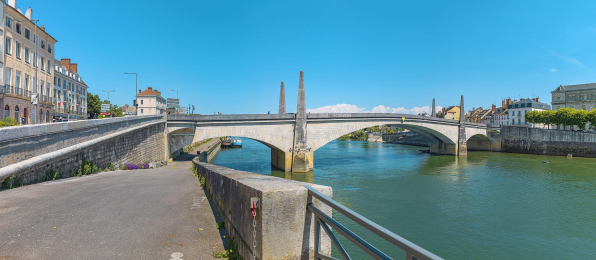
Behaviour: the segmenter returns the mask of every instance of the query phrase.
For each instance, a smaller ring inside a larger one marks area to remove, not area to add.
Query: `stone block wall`
[[[29,184],[44,180],[47,174],[53,171],[57,172],[57,178],[63,178],[72,177],[77,175],[77,170],[80,169],[84,159],[98,167],[102,170],[107,169],[111,162],[116,169],[128,163],[135,164],[159,162],[163,163],[165,159],[165,145],[164,138],[165,122],[157,122],[151,124],[139,126],[124,133],[108,135],[97,142],[92,141],[79,144],[43,155],[9,166],[0,169],[0,177],[5,176],[11,176],[11,183]]]
[[[160,121],[164,121],[164,116],[139,116],[77,121],[71,122],[54,123],[0,128],[0,168],[45,154],[72,146],[104,136],[138,126]]]
[[[565,156],[569,154],[580,157],[596,157],[596,133],[577,132],[566,130],[560,130],[533,128],[509,126],[502,126],[501,131],[501,148],[503,152],[538,154]]]
[[[238,245],[239,252],[244,259],[252,259],[253,249],[253,220],[250,216],[250,197],[256,197],[260,199],[261,208],[257,210],[256,225],[256,253],[257,259],[269,260],[274,259],[314,259],[314,222],[312,216],[306,211],[307,197],[307,190],[303,185],[309,185],[327,196],[332,197],[332,187],[323,186],[275,177],[240,171],[206,163],[200,162],[196,158],[193,162],[200,176],[206,177],[206,192],[211,194],[211,200],[224,221],[228,234],[234,238]],[[329,255],[331,250],[331,240],[323,233],[321,253]],[[314,198],[314,205],[330,216],[332,212],[330,208]]]

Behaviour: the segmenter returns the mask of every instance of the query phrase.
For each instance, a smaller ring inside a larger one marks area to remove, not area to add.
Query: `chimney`
[[[495,112],[496,110],[496,106],[494,103],[492,106],[492,112]]]
[[[16,9],[17,1],[15,0],[8,0],[8,5]]]
[[[139,90],[139,95],[142,91],[143,90]]]
[[[535,98],[536,102],[539,102],[539,97],[537,97]]]
[[[526,100],[524,98],[520,98],[520,101]]]
[[[505,100],[502,100],[502,107],[505,108],[506,108],[506,104]]]
[[[70,58],[65,58],[61,59],[61,62],[62,66],[66,67],[66,69],[70,70]]]
[[[41,30],[45,31],[45,26],[43,24],[41,27]]]
[[[77,74],[77,63],[71,63],[70,66],[69,70],[74,73]]]
[[[32,11],[31,7],[29,7],[26,12],[25,15],[25,17],[29,19],[30,20],[32,20]],[[16,4],[16,0],[15,0],[15,4]]]

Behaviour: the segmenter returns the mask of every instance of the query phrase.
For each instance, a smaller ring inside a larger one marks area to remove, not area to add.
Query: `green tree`
[[[550,129],[550,125],[554,124],[554,121],[555,111],[551,110],[548,110],[540,112],[541,118],[542,123],[549,126]]]
[[[92,118],[96,113],[99,117],[99,115],[101,108],[101,103],[102,103],[98,95],[94,95],[89,92],[87,92],[87,111],[90,115]]]
[[[588,114],[587,119],[590,124],[590,128],[594,129],[596,126],[596,108],[587,113]]]
[[[572,108],[561,108],[555,112],[555,124],[559,126],[561,125],[564,127],[573,125],[573,121],[572,116],[575,110]]]
[[[581,109],[573,112],[572,116],[572,120],[571,120],[573,124],[574,125],[578,126],[580,129],[584,130],[588,121],[588,115],[589,113],[585,110]]]

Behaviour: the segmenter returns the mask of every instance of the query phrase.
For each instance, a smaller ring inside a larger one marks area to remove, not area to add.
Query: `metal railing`
[[[330,238],[332,243],[338,250],[343,259],[349,260],[352,259],[348,254],[332,232],[331,227],[339,233],[375,259],[393,259],[385,254],[332,218],[324,213],[313,205],[312,201],[312,197],[314,197],[350,219],[365,228],[399,248],[405,251],[407,260],[433,260],[441,258],[405,239],[371,221],[310,187],[305,185],[308,191],[308,196],[307,211],[314,215],[315,223],[315,239],[314,243],[315,247],[315,259],[334,260],[338,259],[320,253],[321,243],[321,228]]]
[[[14,94],[17,95],[22,96],[23,94],[23,89],[19,87],[15,87],[15,91]]]
[[[31,97],[31,91],[27,90],[24,90],[24,95],[23,96],[27,97]]]

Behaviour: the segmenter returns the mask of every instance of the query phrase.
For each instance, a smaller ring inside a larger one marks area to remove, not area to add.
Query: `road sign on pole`
[[[36,93],[32,93],[31,96],[31,104],[38,104],[38,94]]]
[[[110,104],[101,104],[101,108],[100,112],[106,112],[110,110]]]

